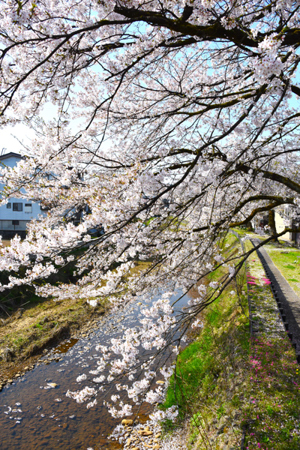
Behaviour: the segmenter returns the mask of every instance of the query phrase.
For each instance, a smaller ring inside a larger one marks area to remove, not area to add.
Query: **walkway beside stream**
[[[257,252],[257,253],[264,267],[267,276],[271,282],[271,287],[278,306],[278,314],[280,314],[286,330],[296,350],[298,363],[300,360],[300,299],[287,281],[275,265],[265,249],[261,247]],[[253,245],[257,245],[260,241],[257,239],[252,239]]]

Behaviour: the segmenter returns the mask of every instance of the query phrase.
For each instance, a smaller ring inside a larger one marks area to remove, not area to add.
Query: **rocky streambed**
[[[128,306],[124,309],[103,317],[95,323],[96,327],[92,330],[85,330],[80,337],[67,340],[42,357],[33,365],[27,365],[28,372],[24,370],[17,373],[15,378],[10,380],[9,384],[5,385],[0,395],[0,428],[1,448],[18,450],[59,449],[105,449],[122,448],[124,444],[120,445],[117,441],[108,441],[108,436],[119,423],[121,419],[114,419],[108,414],[107,408],[102,404],[106,394],[98,392],[97,403],[94,408],[88,409],[84,403],[78,404],[73,399],[66,397],[66,392],[82,389],[86,386],[98,387],[93,381],[93,377],[89,372],[96,368],[99,355],[95,347],[100,343],[105,346],[111,338],[119,336],[124,328],[138,325],[139,321],[141,304],[137,302],[134,306]],[[134,420],[138,427],[128,428],[126,437],[125,448],[159,448],[159,432],[145,428],[149,425],[144,425],[151,410],[151,405],[147,404],[139,409]],[[117,392],[115,382],[111,382],[108,391],[109,397]],[[186,304],[188,297],[184,297],[178,306],[179,309]],[[80,382],[76,381],[82,374],[84,380]]]

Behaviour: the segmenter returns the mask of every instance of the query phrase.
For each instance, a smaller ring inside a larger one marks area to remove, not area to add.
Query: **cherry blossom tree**
[[[108,298],[116,306],[151,296],[160,297],[150,308],[143,308],[144,318],[139,329],[128,329],[122,339],[111,343],[111,348],[99,348],[103,355],[97,375],[104,366],[109,354],[119,355],[112,365],[110,378],[126,373],[132,380],[139,364],[143,364],[145,377],[127,388],[129,397],[139,403],[142,397],[154,404],[163,398],[163,388],[151,389],[153,359],[140,363],[137,349],[140,345],[162,357],[164,347],[174,345],[175,354],[186,331],[205,307],[217,297],[237,273],[246,258],[224,260],[219,243],[231,226],[245,225],[260,213],[288,204],[295,213],[299,204],[299,113],[297,106],[300,90],[298,76],[300,33],[299,3],[288,0],[226,1],[204,0],[185,1],[89,0],[53,0],[19,1],[5,0],[0,5],[1,73],[0,96],[1,126],[23,123],[35,130],[35,138],[27,151],[30,156],[13,169],[1,168],[1,177],[6,186],[2,201],[13,195],[40,201],[48,211],[45,217],[31,223],[25,241],[15,238],[9,247],[1,248],[0,269],[12,271],[8,283],[1,285],[2,292],[20,284],[34,285],[38,294],[61,299],[71,297],[85,298],[94,306],[101,298]],[[74,264],[78,283],[56,285],[39,283],[69,263]],[[190,301],[189,310],[176,314],[169,300],[175,292],[187,293],[193,287],[198,294]],[[202,278],[221,264],[226,264],[228,275],[207,287]],[[89,398],[95,393],[87,389],[78,394],[68,393],[78,400]],[[129,413],[129,406],[123,404],[120,411],[111,406],[112,413],[116,416]],[[92,238],[91,230],[104,226],[105,233]],[[49,107],[57,109],[54,118],[46,119]],[[161,371],[168,380],[172,370],[165,365]],[[138,260],[148,263],[133,271]],[[18,276],[19,267],[27,268],[24,276]]]

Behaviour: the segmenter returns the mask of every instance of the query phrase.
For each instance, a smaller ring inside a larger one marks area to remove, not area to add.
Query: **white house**
[[[5,239],[11,239],[15,234],[19,234],[21,237],[25,237],[27,224],[33,219],[44,213],[42,211],[39,203],[28,200],[11,197],[6,205],[0,206],[0,234]],[[14,167],[20,160],[24,158],[22,155],[12,152],[0,155],[0,165],[3,166]],[[0,189],[3,189],[4,185],[0,183]]]

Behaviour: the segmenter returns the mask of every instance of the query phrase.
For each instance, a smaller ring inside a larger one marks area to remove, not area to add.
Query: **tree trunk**
[[[254,231],[251,221],[250,221],[246,223],[246,227],[248,231]]]
[[[270,210],[269,213],[268,221],[269,223],[271,235],[275,237],[274,238],[273,241],[278,242],[279,242],[277,236],[276,237],[277,232],[276,231],[275,218],[275,214],[274,210]]]

